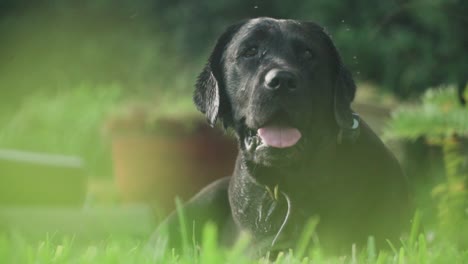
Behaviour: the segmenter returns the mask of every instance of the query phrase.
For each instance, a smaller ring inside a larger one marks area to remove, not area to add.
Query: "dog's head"
[[[343,65],[340,56],[331,39],[320,26],[311,22],[303,22],[291,20],[279,20],[268,18],[256,18],[231,26],[220,36],[206,66],[200,75],[196,85],[194,100],[198,109],[206,115],[210,124],[214,125],[220,119],[225,126],[234,128],[238,137],[241,148],[246,159],[260,165],[271,166],[286,164],[318,149],[324,144],[331,141],[336,142],[337,137],[344,136],[357,129],[358,124],[354,117],[350,105],[355,95],[355,85],[349,72]]]

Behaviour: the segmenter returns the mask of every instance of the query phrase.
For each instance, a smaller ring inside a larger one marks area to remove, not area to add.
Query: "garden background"
[[[282,1],[248,0],[237,1],[141,0],[135,1],[97,0],[0,0],[0,208],[0,263],[101,262],[150,262],[141,245],[162,216],[173,207],[174,192],[185,199],[209,181],[228,173],[235,147],[230,139],[205,127],[191,100],[194,83],[216,39],[226,26],[241,19],[259,16],[313,20],[324,26],[333,39],[358,83],[358,97],[354,107],[386,141],[403,165],[409,178],[420,211],[411,238],[402,246],[383,252],[373,252],[371,242],[364,252],[338,258],[324,257],[317,248],[306,253],[286,252],[281,261],[300,262],[304,256],[315,261],[346,263],[365,261],[371,263],[407,262],[468,263],[468,202],[467,198],[468,170],[468,109],[460,105],[456,94],[457,88],[466,84],[468,64],[468,2],[459,0],[407,0],[385,1],[355,0],[351,1],[301,0]],[[210,243],[214,231],[208,226],[205,252],[194,253],[201,263],[246,261],[241,254],[220,250]],[[190,262],[194,256],[188,253],[175,256],[168,249],[162,260]],[[192,171],[199,171],[207,177],[200,180],[172,176],[184,174],[199,177]],[[174,162],[171,156],[187,153],[185,163]],[[206,171],[215,158],[223,166]],[[156,141],[141,141],[156,134]],[[201,153],[205,155],[202,160],[192,160]],[[148,180],[155,170],[158,175]],[[152,192],[143,186],[155,187]],[[181,182],[191,183],[179,188]]]

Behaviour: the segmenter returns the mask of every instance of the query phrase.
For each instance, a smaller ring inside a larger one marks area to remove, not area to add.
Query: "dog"
[[[321,247],[334,252],[351,249],[352,244],[365,245],[369,236],[374,236],[378,246],[384,246],[387,239],[398,242],[399,236],[407,230],[412,214],[412,209],[407,181],[396,159],[364,121],[351,109],[356,87],[350,72],[346,69],[330,36],[316,23],[263,17],[243,21],[231,26],[219,37],[206,65],[197,80],[194,95],[194,103],[213,127],[217,122],[234,131],[238,141],[239,152],[232,176],[220,179],[205,188],[182,207],[182,217],[175,212],[162,223],[153,237],[153,241],[160,239],[165,230],[170,247],[181,247],[181,232],[186,233],[185,242],[198,244],[204,223],[213,222],[219,227],[220,243],[230,246],[242,232],[249,233],[259,252],[264,252],[273,248],[286,249],[294,245],[310,217],[320,217],[314,234]]]

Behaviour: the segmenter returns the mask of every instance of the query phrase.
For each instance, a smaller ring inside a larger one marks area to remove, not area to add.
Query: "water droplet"
[[[357,57],[358,56],[353,56],[353,60],[354,58],[356,61]]]
[[[254,9],[258,9],[258,6],[256,5],[255,4]]]
[[[346,20],[341,20],[342,23],[346,22],[344,21]]]

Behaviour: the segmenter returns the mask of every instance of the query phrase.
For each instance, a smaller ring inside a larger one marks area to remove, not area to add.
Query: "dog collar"
[[[347,142],[354,143],[358,139],[360,132],[360,118],[358,114],[354,113],[352,113],[353,123],[351,127],[347,128],[345,128],[341,127],[337,137],[337,142],[338,144],[342,144],[343,142]]]

